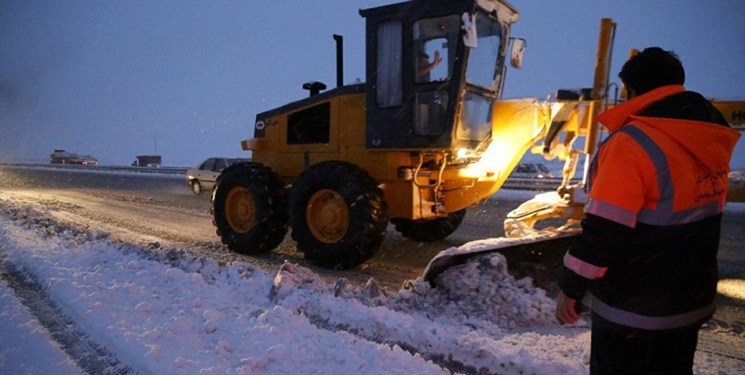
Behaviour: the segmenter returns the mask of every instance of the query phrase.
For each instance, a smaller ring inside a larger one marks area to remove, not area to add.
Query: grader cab
[[[252,139],[242,141],[242,149],[252,151],[252,161],[234,165],[224,171],[213,194],[213,213],[218,235],[231,250],[251,255],[270,251],[282,242],[289,228],[299,250],[322,267],[349,268],[369,259],[381,245],[389,222],[403,235],[416,241],[436,241],[445,238],[459,227],[467,210],[497,192],[528,149],[567,161],[566,176],[573,176],[578,154],[593,152],[594,116],[605,96],[612,24],[601,35],[602,43],[595,89],[586,97],[577,96],[551,106],[534,100],[500,101],[508,64],[519,69],[526,41],[510,37],[510,27],[520,17],[516,9],[502,0],[416,0],[359,11],[366,20],[366,83],[339,85],[327,92],[322,82],[305,83],[310,96],[257,115]],[[511,218],[532,229],[535,221],[547,217],[561,217],[575,222],[581,215],[581,202],[575,203],[569,177],[566,178],[557,201],[522,214],[526,219]],[[573,143],[580,135],[590,138],[583,150],[574,150]]]

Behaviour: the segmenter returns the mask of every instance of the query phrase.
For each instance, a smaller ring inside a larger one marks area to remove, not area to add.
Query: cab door
[[[371,148],[449,148],[451,144],[458,92],[463,80],[464,60],[463,34],[461,17],[465,13],[471,14],[476,6],[473,0],[413,1],[360,11],[367,20],[367,78],[366,147]]]

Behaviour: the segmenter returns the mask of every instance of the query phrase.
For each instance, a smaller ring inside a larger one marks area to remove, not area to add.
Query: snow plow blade
[[[578,232],[565,234],[543,234],[529,237],[509,238],[503,237],[469,242],[461,246],[445,250],[436,255],[429,263],[425,269],[422,278],[432,284],[438,275],[451,267],[465,263],[472,258],[486,253],[497,252],[505,256],[508,262],[509,269],[512,270],[524,263],[537,264],[553,269],[562,264],[562,259]]]

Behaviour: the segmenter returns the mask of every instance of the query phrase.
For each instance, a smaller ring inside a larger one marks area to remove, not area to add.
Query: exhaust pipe
[[[337,87],[343,86],[343,36],[334,33],[333,37],[336,43],[337,77]]]
[[[337,76],[337,87],[343,87],[343,36],[334,33],[333,38],[336,43]],[[303,84],[303,89],[309,90],[309,96],[313,96],[318,95],[321,91],[326,89],[326,85],[320,82],[313,81]]]

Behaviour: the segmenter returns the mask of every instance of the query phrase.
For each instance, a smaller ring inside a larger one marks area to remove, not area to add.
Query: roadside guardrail
[[[93,170],[104,171],[122,171],[138,173],[167,174],[185,174],[188,167],[156,167],[134,166],[97,165],[58,164],[17,163],[0,163],[0,165],[4,165],[20,167],[26,167],[37,168],[41,167],[62,169],[81,170],[85,170],[89,171]]]
[[[81,170],[92,171],[96,170],[101,171],[115,171],[136,173],[184,175],[189,167],[162,167],[128,166],[106,165],[84,165],[62,164],[17,163],[0,163],[0,165],[5,165],[19,167],[39,168],[39,167],[60,169]],[[561,178],[550,177],[548,178],[508,178],[502,188],[505,189],[547,191],[554,190],[560,186],[561,182]]]

